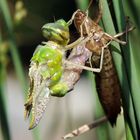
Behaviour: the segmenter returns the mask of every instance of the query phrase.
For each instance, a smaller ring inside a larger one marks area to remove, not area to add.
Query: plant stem
[[[24,74],[22,65],[20,59],[19,54],[17,50],[17,47],[14,35],[12,20],[10,14],[8,7],[7,2],[6,0],[0,0],[0,8],[1,8],[4,20],[7,27],[7,31],[9,36],[10,52],[12,56],[12,58],[16,72],[18,77],[23,89],[24,92],[24,94],[27,88],[27,83],[25,79],[25,74]]]
[[[96,120],[92,123],[90,124],[86,124],[82,126],[77,129],[73,130],[72,132],[67,134],[64,136],[63,135],[63,139],[68,139],[73,138],[82,134],[88,131],[90,131],[90,130],[99,126],[103,123],[109,120],[107,118],[105,115],[104,117],[102,117]]]
[[[12,58],[14,65],[17,76],[22,86],[23,92],[23,93],[26,93],[27,87],[27,83],[25,77],[25,75],[23,67],[21,63],[20,57],[17,49],[16,40],[14,34],[14,32],[12,20],[8,6],[7,1],[5,0],[0,0],[0,6],[3,16],[7,29],[8,34],[9,36],[10,52],[12,56]],[[34,137],[35,140],[39,140],[40,138],[38,129],[36,129],[33,131]],[[25,94],[24,95],[25,98]]]
[[[0,120],[1,128],[3,129],[1,129],[4,140],[10,140],[10,132],[8,124],[7,112],[6,108],[6,104],[5,89],[5,82],[6,72],[6,68],[4,64],[0,63],[0,105],[1,103],[0,108]]]
[[[135,113],[133,103],[131,96],[131,93],[130,88],[128,82],[126,71],[126,66],[125,68],[124,63],[120,54],[112,50],[116,50],[121,52],[120,48],[118,44],[114,42],[113,44],[112,42],[113,47],[111,48],[115,64],[117,67],[116,67],[120,81],[120,82],[122,89],[122,95],[123,103],[124,107],[125,119],[129,124],[130,127],[133,133],[133,135],[135,138],[136,139],[138,138],[136,126]],[[115,30],[111,16],[111,14],[109,10],[108,4],[106,0],[102,0],[103,10],[103,17],[102,17],[105,29],[108,33],[112,34],[116,34]],[[121,67],[118,67],[119,65]]]

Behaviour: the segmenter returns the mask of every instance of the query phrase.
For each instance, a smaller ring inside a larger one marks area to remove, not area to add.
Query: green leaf
[[[121,51],[118,43],[113,42],[112,45],[112,52],[114,60],[118,74],[120,81],[120,82],[122,89],[122,97],[124,109],[125,119],[125,121],[127,121],[130,127],[132,132],[135,139],[138,139],[138,135],[136,125],[137,122],[135,114],[135,109],[132,96],[132,91],[129,83],[128,74],[127,68],[126,68],[124,60],[123,62],[124,57],[123,59],[121,55]],[[116,34],[111,15],[111,13],[110,13],[107,1],[102,1],[103,9],[103,18],[102,16],[104,26],[107,33],[112,34],[112,35]],[[120,1],[116,1],[114,0],[113,2],[115,6],[114,10],[118,9],[115,13],[116,17],[118,16],[118,18],[116,18],[117,22],[118,26],[122,25],[123,24],[124,26],[124,20],[119,20],[123,12],[123,11],[122,7],[118,7],[120,6],[116,4]],[[126,138],[129,139],[129,137]],[[121,29],[120,31],[122,31]]]

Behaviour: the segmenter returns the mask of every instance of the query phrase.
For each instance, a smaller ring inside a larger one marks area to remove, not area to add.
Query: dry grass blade
[[[62,139],[65,139],[63,140],[73,138],[82,134],[88,131],[89,131],[94,128],[99,126],[103,123],[107,121],[108,121],[107,117],[105,116],[103,117],[99,119],[98,119],[92,123],[90,124],[86,124],[82,126],[77,129],[74,130],[70,133],[69,133],[62,137]]]

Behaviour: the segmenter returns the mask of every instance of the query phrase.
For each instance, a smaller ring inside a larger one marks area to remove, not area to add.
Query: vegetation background
[[[72,13],[78,8],[84,10],[88,7],[89,1],[87,0],[45,0],[17,0],[0,0],[0,140],[16,140],[18,139],[43,140],[47,139],[52,140],[58,140],[66,133],[85,123],[89,123],[104,115],[97,96],[95,86],[94,75],[91,73],[86,73],[82,75],[80,80],[76,86],[73,92],[69,93],[65,97],[60,99],[54,98],[48,106],[46,113],[38,127],[31,131],[28,130],[28,122],[24,122],[23,114],[25,98],[27,93],[28,85],[28,71],[30,59],[36,47],[44,38],[42,37],[41,28],[45,23],[54,21],[61,18],[65,19],[67,22],[71,17]],[[140,94],[139,95],[140,87],[140,57],[139,53],[140,47],[140,41],[139,37],[140,33],[140,0],[135,0],[131,1],[127,0],[102,0],[103,13],[101,23],[100,23],[106,32],[113,35],[124,30],[125,30],[126,16],[129,16],[129,20],[137,28],[128,35],[128,42],[127,46],[123,47],[116,43],[112,43],[112,52],[122,89],[122,99],[124,110],[123,112],[124,116],[120,114],[115,128],[113,128],[107,123],[87,133],[75,138],[77,140],[90,140],[94,138],[98,140],[136,140],[140,139],[140,113],[139,109],[140,103],[139,104]],[[89,11],[90,16],[95,17],[93,9],[97,7],[97,1],[93,0],[93,3]],[[74,37],[75,33],[74,27],[70,27]]]

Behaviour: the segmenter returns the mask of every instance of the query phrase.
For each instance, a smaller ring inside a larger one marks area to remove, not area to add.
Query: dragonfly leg
[[[103,12],[102,8],[103,10],[101,0],[99,0],[98,8],[99,6],[97,18],[93,21],[98,24],[101,19],[102,15],[102,10]]]
[[[92,68],[95,70],[92,72],[97,72],[97,73],[101,72],[103,65],[104,51],[104,49],[108,47],[108,46],[111,42],[110,40],[107,44],[102,47],[101,51],[101,55],[99,68]],[[91,61],[91,57],[89,58],[90,64],[91,68],[92,66]]]
[[[93,71],[98,73],[101,72],[103,65],[104,52],[104,49],[108,46],[104,45],[106,46],[102,47],[101,54],[100,63],[99,68],[96,68],[96,71]],[[94,69],[95,69],[95,68],[94,67]]]
[[[113,36],[110,35],[106,33],[103,34],[105,35],[110,38],[110,39],[115,41],[123,45],[126,45],[126,41],[122,41],[118,39],[117,38],[127,33],[128,32],[129,32],[135,29],[135,27],[133,26],[124,31]]]
[[[88,11],[84,20],[80,26],[80,38],[78,39],[74,42],[66,46],[65,45],[65,50],[67,50],[71,49],[80,44],[87,42],[90,38],[92,36],[88,35],[88,37],[84,37],[83,34],[83,25],[86,25],[86,22],[85,22],[88,16]],[[75,12],[74,13],[72,16],[72,18],[67,22],[70,22],[74,19],[75,15],[78,11],[78,10]],[[87,26],[85,26],[87,34],[88,33],[89,33]]]
[[[65,62],[65,64],[75,66],[77,68],[85,70],[94,72],[98,72],[99,71],[95,68],[93,68],[81,65],[75,63],[65,60],[64,64]]]
[[[69,50],[73,48],[78,45],[81,45],[79,44],[85,43],[91,39],[93,35],[91,34],[90,34],[86,37],[83,36],[78,39],[74,42],[70,44],[65,46],[65,51]]]
[[[100,64],[99,68],[94,68],[81,65],[75,63],[65,60],[64,62],[65,64],[75,66],[77,68],[79,68],[85,70],[99,73],[101,71],[103,63],[104,47],[102,47],[101,57]]]
[[[117,34],[112,37],[117,38],[127,33],[128,32],[129,32],[135,29],[135,27],[133,26],[127,29],[127,30]]]
[[[108,46],[111,42],[112,41],[109,42],[105,45],[102,47],[101,51],[101,55],[99,68],[93,68],[93,72],[97,72],[97,73],[101,72],[103,65],[104,51],[104,49],[108,47]]]
[[[73,14],[71,18],[67,23],[69,25],[71,25],[75,17],[75,16],[77,13],[78,12],[81,10],[79,9],[77,10],[73,13]]]
[[[80,44],[84,43],[85,42],[85,38],[84,37],[80,37],[80,38],[70,44],[65,46],[65,51],[69,50]]]
[[[86,33],[89,33],[89,31],[86,24],[86,20],[88,17],[88,9],[86,12],[86,16],[80,26],[80,35],[82,38],[83,34],[83,27],[85,24]]]
[[[92,62],[91,64],[92,60],[91,62],[92,58],[92,53],[89,57],[88,61],[91,68],[92,68]]]
[[[113,36],[109,35],[108,33],[104,33],[104,35],[108,37],[112,40],[117,42],[123,45],[126,45],[126,42],[124,41],[122,41]]]

